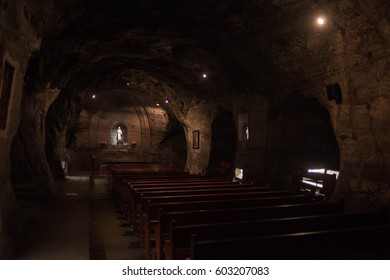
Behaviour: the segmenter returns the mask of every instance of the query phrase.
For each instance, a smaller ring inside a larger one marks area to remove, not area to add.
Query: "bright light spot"
[[[203,78],[207,78],[209,76],[205,73],[203,73],[202,76]]]
[[[337,179],[339,175],[339,171],[333,170],[325,170],[325,168],[320,168],[322,169],[308,169],[308,172],[311,173],[316,173],[325,174],[325,173],[329,175],[333,175],[334,174],[336,175],[336,179]]]
[[[159,103],[155,103],[157,104],[155,105],[159,107],[161,105]]]
[[[302,183],[310,185],[321,188],[323,187],[323,184],[314,182],[312,181],[308,181],[311,179],[309,178],[303,178]]]
[[[325,19],[322,17],[318,17],[317,19],[317,23],[320,25],[324,25],[325,23]]]
[[[92,96],[92,99],[95,99],[96,97],[96,95],[94,93]]]
[[[244,173],[243,169],[236,168],[235,171],[235,178],[242,180],[243,178]]]
[[[325,173],[325,169],[309,169],[308,172],[311,173],[319,173],[324,174]]]
[[[168,104],[169,102],[169,100],[165,100],[165,103]]]
[[[127,86],[131,85],[129,84],[131,83],[127,82]]]
[[[336,179],[338,179],[339,173],[339,171],[332,170],[327,170],[326,173],[327,174],[331,175],[335,174],[336,175]]]

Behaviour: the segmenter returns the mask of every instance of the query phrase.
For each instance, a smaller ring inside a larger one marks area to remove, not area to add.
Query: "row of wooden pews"
[[[121,210],[128,220],[151,259],[355,259],[390,258],[390,230],[387,211],[377,211],[358,213],[345,213],[343,202],[329,202],[319,201],[311,195],[303,193],[291,193],[285,190],[276,190],[251,184],[241,184],[218,178],[194,175],[148,163],[135,164],[111,165],[107,167],[114,195]]]

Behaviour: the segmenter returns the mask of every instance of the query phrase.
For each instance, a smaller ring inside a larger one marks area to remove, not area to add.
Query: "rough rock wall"
[[[274,162],[274,167],[266,171],[267,158],[264,154],[286,147],[282,144],[269,146],[265,140],[273,130],[280,130],[278,139],[282,141],[283,133],[293,133],[289,131],[293,126],[277,127],[270,121],[277,110],[292,94],[294,89],[313,99],[328,110],[340,153],[340,175],[333,199],[344,199],[351,210],[374,208],[390,204],[389,169],[389,98],[389,62],[390,24],[388,20],[389,7],[386,1],[339,1],[328,4],[329,25],[321,29],[314,28],[308,32],[297,33],[295,40],[289,40],[287,35],[285,41],[269,45],[270,56],[273,60],[274,79],[270,80],[272,92],[267,92],[268,85],[264,83],[264,87],[257,89],[254,81],[248,83],[248,94],[235,100],[236,121],[242,106],[249,112],[249,126],[251,130],[251,139],[246,143],[241,142],[237,154],[237,165],[247,167],[251,176],[258,181],[264,180],[269,174],[285,166],[283,157]],[[340,84],[342,95],[342,101],[339,105],[333,100],[327,100],[327,86],[336,82]],[[286,169],[280,175],[288,182],[288,173]],[[298,30],[301,23],[297,22],[294,31],[305,30],[304,26]],[[250,100],[262,100],[262,102],[242,102],[243,99]],[[298,152],[292,144],[288,152]],[[254,44],[259,43],[253,38]],[[265,73],[257,72],[261,76]],[[249,62],[246,68],[251,67]]]
[[[373,208],[383,205],[390,205],[390,176],[389,172],[390,158],[389,154],[390,120],[389,110],[390,102],[390,61],[389,57],[390,31],[390,24],[388,20],[389,7],[386,1],[340,1],[338,9],[344,16],[340,18],[341,24],[346,30],[345,35],[334,41],[333,47],[339,51],[341,55],[338,60],[332,60],[332,66],[343,65],[343,71],[334,75],[332,79],[340,82],[343,94],[343,103],[337,106],[333,104],[329,106],[341,152],[341,173],[335,198],[341,197],[346,199],[350,208],[354,209],[365,208]]]
[[[75,124],[83,103],[83,99],[80,93],[79,89],[75,88],[72,90],[62,88],[58,96],[50,106],[46,116],[46,148],[45,146],[47,160],[51,168],[51,172],[55,179],[64,179],[65,175],[61,163],[62,160],[66,160],[68,153],[66,148],[70,137],[70,130]]]
[[[145,146],[145,151],[149,152],[145,155],[149,161],[157,161],[161,162],[163,156],[159,150],[160,145],[165,138],[169,121],[170,121],[166,111],[162,108],[150,107],[145,107],[145,111],[148,118],[150,134],[149,146]],[[169,161],[168,165],[175,165],[178,163],[173,162],[173,159]],[[174,147],[171,149],[171,153],[177,153],[176,149]]]
[[[18,132],[12,144],[12,174],[16,182],[20,182],[20,178],[33,183],[39,187],[43,192],[50,193],[55,193],[56,191],[54,179],[51,172],[51,169],[48,163],[45,149],[46,141],[46,114],[50,105],[58,95],[59,89],[48,89],[37,93],[30,93],[25,91],[22,100],[22,116]]]
[[[281,6],[280,8],[291,14],[291,23],[288,16],[272,19],[272,33],[264,30],[267,23],[254,16],[247,20],[243,15],[235,17],[233,30],[239,35],[233,40],[225,38],[227,47],[219,52],[219,60],[234,81],[238,91],[231,96],[231,106],[235,116],[236,126],[240,129],[240,115],[243,111],[247,112],[250,131],[250,141],[238,141],[235,166],[245,168],[250,180],[267,183],[271,177],[282,177],[282,182],[288,182],[288,159],[295,158],[288,155],[305,151],[305,141],[298,141],[302,135],[292,136],[300,131],[308,131],[309,123],[301,123],[303,130],[294,130],[293,117],[285,117],[284,124],[272,121],[279,108],[297,91],[328,110],[340,153],[340,167],[341,173],[334,199],[345,198],[348,209],[371,208],[390,204],[388,167],[389,125],[388,111],[389,101],[389,60],[390,26],[388,18],[389,8],[387,1],[356,1],[318,1],[318,7],[311,6],[307,1],[299,1],[301,5]],[[335,101],[327,100],[326,86],[338,82],[342,92],[342,102],[337,105]],[[327,25],[321,28],[313,24],[317,11],[322,11],[328,16]],[[276,151],[285,154],[272,159],[272,167],[268,165],[269,156]],[[300,161],[296,156],[291,169],[300,165]],[[337,147],[333,147],[333,158],[337,158]],[[270,135],[274,135],[276,141],[272,141]],[[324,141],[320,138],[319,149]],[[286,139],[283,134],[290,134]]]
[[[11,94],[9,104],[7,122],[5,130],[0,130],[0,226],[0,258],[9,258],[13,252],[12,236],[15,237],[17,230],[20,225],[17,213],[17,207],[10,179],[10,146],[20,121],[21,101],[23,92],[24,78],[30,56],[35,51],[39,48],[40,42],[36,37],[25,15],[23,8],[24,1],[17,0],[15,1],[2,1],[0,4],[0,18],[5,20],[0,20],[0,51],[0,69],[2,79],[4,61],[7,60],[15,69]]]
[[[169,123],[168,123],[165,135],[158,148],[159,152],[161,156],[161,163],[167,166],[179,169],[180,170],[184,170],[186,162],[187,154],[187,145],[184,130],[182,126],[174,116],[169,115]]]
[[[214,103],[207,103],[193,106],[189,109],[183,120],[183,124],[185,128],[186,139],[187,143],[187,157],[186,170],[194,174],[199,174],[206,175],[210,156],[211,138],[211,129],[212,121],[217,109]],[[198,140],[197,134],[193,135],[198,131],[199,133],[199,143],[193,143]]]

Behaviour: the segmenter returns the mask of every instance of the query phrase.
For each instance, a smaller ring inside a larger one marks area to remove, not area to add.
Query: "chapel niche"
[[[128,140],[128,130],[126,125],[122,122],[118,122],[112,127],[111,132],[111,144],[115,146],[127,146],[129,145]]]

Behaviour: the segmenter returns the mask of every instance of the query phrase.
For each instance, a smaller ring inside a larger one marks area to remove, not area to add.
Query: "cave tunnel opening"
[[[290,184],[291,176],[300,170],[306,170],[316,168],[322,168],[335,170],[339,170],[340,166],[340,153],[339,149],[328,110],[314,99],[305,96],[299,93],[294,93],[283,104],[278,107],[270,117],[268,122],[265,173],[272,185],[283,185]]]
[[[212,134],[210,154],[210,158],[208,168],[208,174],[210,175],[226,177],[232,175],[232,170],[234,165],[237,146],[237,133],[235,124],[233,118],[233,114],[229,111],[223,108],[219,107],[216,114],[211,126]]]
[[[176,168],[180,170],[184,170],[186,164],[187,158],[187,143],[184,128],[180,122],[171,114],[169,114],[169,120],[164,137],[160,143],[158,149],[161,156],[161,163],[167,166]]]

